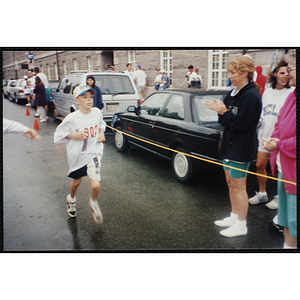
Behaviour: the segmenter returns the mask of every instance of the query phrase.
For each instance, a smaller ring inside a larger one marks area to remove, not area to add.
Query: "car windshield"
[[[128,76],[106,75],[93,75],[96,81],[96,85],[100,88],[102,94],[115,94],[113,95],[122,94],[135,94],[135,92],[131,82]]]
[[[196,112],[200,121],[205,122],[218,122],[218,113],[206,107],[204,103],[207,100],[214,100],[212,99],[220,100],[224,101],[224,95],[215,95],[211,94],[213,95],[195,95],[194,97],[194,101],[196,109]]]

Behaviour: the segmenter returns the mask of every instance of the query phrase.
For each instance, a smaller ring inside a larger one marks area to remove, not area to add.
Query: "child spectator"
[[[68,177],[73,179],[70,186],[70,194],[67,195],[66,200],[67,213],[71,217],[76,217],[76,192],[81,182],[82,176],[89,176],[91,183],[91,196],[89,204],[93,213],[94,220],[97,224],[101,224],[103,220],[101,211],[97,201],[97,198],[100,192],[100,182],[101,178],[100,174],[101,160],[103,153],[103,142],[105,138],[104,132],[106,127],[101,110],[93,106],[93,97],[96,93],[95,90],[86,85],[82,85],[75,88],[74,93],[75,101],[80,109],[69,114],[57,128],[54,135],[54,143],[58,144],[63,142],[67,142],[67,154],[69,166],[70,167]]]

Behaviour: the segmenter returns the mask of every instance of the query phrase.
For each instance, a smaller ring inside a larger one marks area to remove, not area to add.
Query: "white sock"
[[[297,249],[297,247],[293,247],[289,246],[284,242],[283,247],[283,249]]]
[[[268,194],[265,192],[260,192],[258,193],[262,196],[266,196]]]
[[[237,219],[238,218],[238,214],[236,214],[232,212],[231,211],[230,218]]]
[[[70,201],[73,202],[71,203],[76,202],[76,197],[75,195],[73,199],[70,194]]]
[[[240,228],[246,227],[247,222],[248,221],[244,220],[243,221],[237,220],[235,224],[237,226]]]

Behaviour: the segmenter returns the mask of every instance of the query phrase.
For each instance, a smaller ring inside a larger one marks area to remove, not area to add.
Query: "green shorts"
[[[247,177],[248,172],[244,172],[230,168],[226,167],[227,166],[228,166],[244,170],[248,171],[250,166],[251,162],[240,163],[238,162],[227,160],[224,159],[223,162],[224,166],[223,167],[224,170],[230,170],[229,174],[230,174],[231,177],[236,178],[242,178]]]

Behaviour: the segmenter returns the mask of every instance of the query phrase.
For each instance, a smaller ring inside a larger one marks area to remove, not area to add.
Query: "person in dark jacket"
[[[39,76],[36,76],[35,79],[35,87],[33,93],[34,91],[35,97],[35,104],[37,108],[37,111],[36,116],[39,116],[40,120],[40,122],[46,122],[45,109],[45,107],[47,104],[45,89],[45,87]]]
[[[95,96],[93,98],[94,102],[94,106],[98,108],[103,112],[104,105],[102,99],[102,95],[101,91],[99,87],[95,85],[95,81],[96,82],[94,77],[90,75],[91,76],[87,76],[87,82],[86,82],[89,87],[93,88],[96,92]]]
[[[236,168],[248,171],[251,161],[255,159],[258,143],[256,133],[257,125],[260,117],[262,106],[261,97],[258,90],[258,86],[253,82],[253,76],[255,69],[253,61],[245,55],[231,61],[228,65],[229,78],[232,84],[235,88],[228,94],[223,103],[222,101],[214,100],[206,101],[206,106],[219,113],[219,122],[224,128],[221,145],[221,157],[223,161],[226,179],[229,189],[229,194],[231,205],[231,216],[221,220],[215,221],[215,225],[228,228],[220,232],[221,235],[228,237],[246,235],[248,231],[246,221],[249,204],[248,201],[248,196],[246,188],[247,172],[240,171],[232,168]]]

